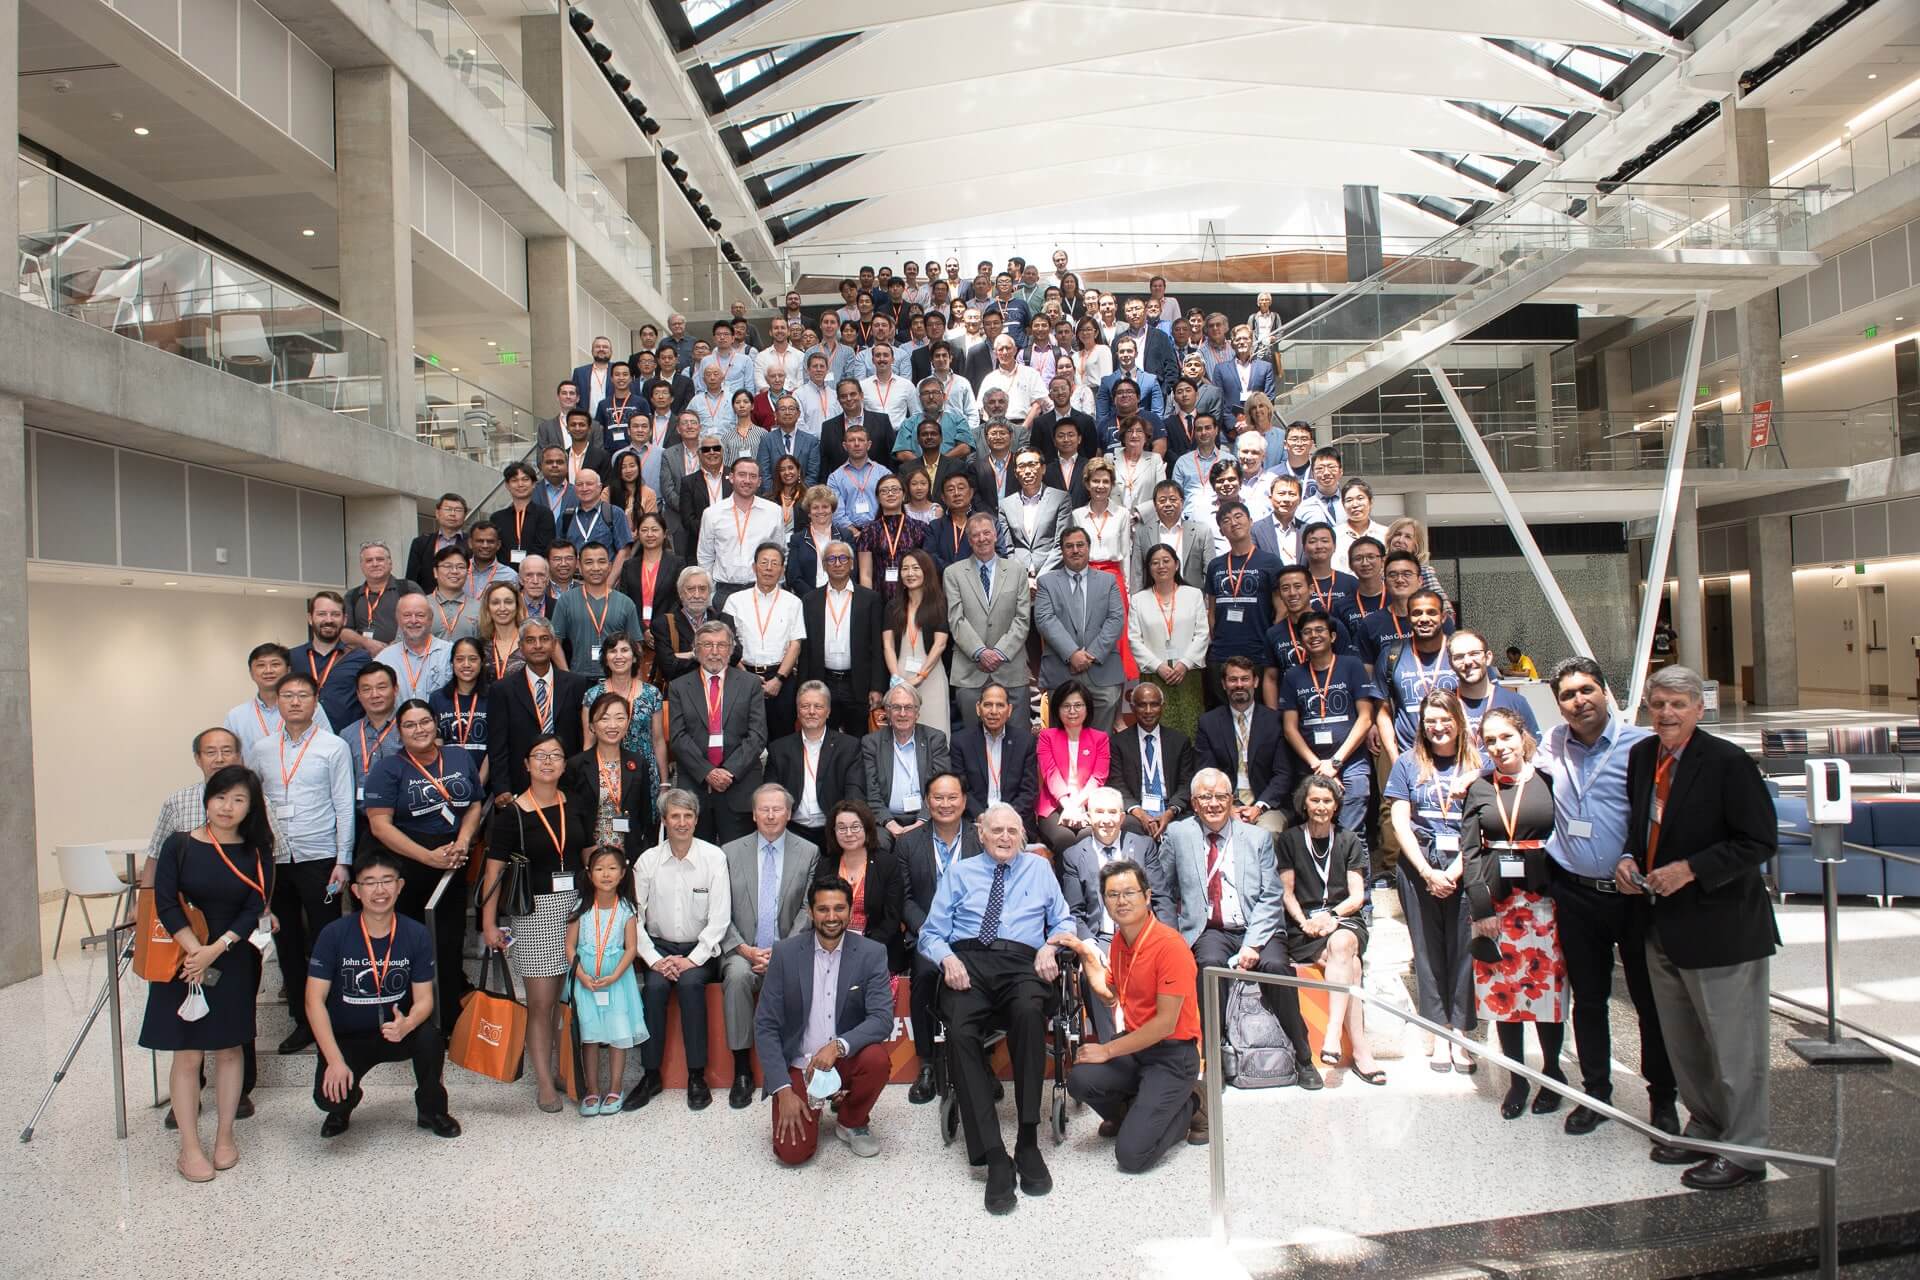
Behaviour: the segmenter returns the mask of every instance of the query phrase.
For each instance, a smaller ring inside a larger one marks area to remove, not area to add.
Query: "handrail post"
[[[1890,1057],[1865,1041],[1841,1036],[1837,1010],[1838,998],[1837,960],[1838,940],[1837,868],[1845,861],[1841,822],[1815,822],[1810,825],[1813,856],[1822,868],[1826,1003],[1826,1037],[1790,1039],[1788,1047],[1811,1065],[1842,1066],[1889,1066]]]
[[[1228,1211],[1226,1198],[1225,1129],[1216,1122],[1221,1110],[1224,1068],[1223,1053],[1222,1012],[1220,1005],[1221,980],[1209,969],[1202,972],[1203,1033],[1207,1056],[1203,1065],[1209,1130],[1210,1223],[1213,1242],[1224,1249],[1228,1242]]]

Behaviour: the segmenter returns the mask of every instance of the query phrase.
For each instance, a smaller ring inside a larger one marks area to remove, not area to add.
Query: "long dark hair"
[[[215,797],[237,787],[244,787],[248,794],[248,810],[238,829],[244,847],[270,859],[274,850],[274,838],[259,777],[253,770],[243,765],[229,765],[218,770],[207,779],[202,792],[203,806]]]
[[[948,609],[941,578],[932,558],[926,551],[916,549],[901,555],[901,564],[916,560],[924,576],[920,606],[913,620],[921,633],[923,646],[931,642],[926,638],[936,631],[948,631]],[[903,638],[908,619],[906,611],[908,592],[902,582],[889,605],[886,627]]]
[[[640,465],[643,461],[639,452],[629,447],[620,451],[610,462],[611,475],[607,484],[608,496],[615,506],[623,512],[631,514],[638,501],[640,489],[644,487],[644,470],[637,471],[631,490],[621,473],[624,460],[631,457]]]
[[[637,911],[637,897],[633,867],[627,860],[625,851],[617,845],[601,845],[587,851],[584,860],[587,872],[577,878],[577,900],[570,912],[568,920],[579,921],[594,905],[598,893],[590,878],[593,866],[601,857],[613,857],[621,863],[622,875],[614,890],[617,901],[623,902]]]
[[[452,657],[456,657],[463,646],[471,648],[480,664],[479,671],[475,679],[474,690],[476,695],[487,691],[492,682],[492,672],[486,649],[476,637],[463,636],[453,642],[449,653],[450,673]],[[450,676],[447,688],[450,698],[458,689],[458,676]]]

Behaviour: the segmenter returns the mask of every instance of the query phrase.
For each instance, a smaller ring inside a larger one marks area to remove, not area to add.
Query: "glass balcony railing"
[[[573,197],[575,204],[587,213],[595,225],[608,239],[624,264],[650,286],[654,284],[651,241],[640,229],[624,208],[624,204],[577,153],[569,152],[574,172]]]
[[[459,376],[434,367],[416,358],[415,436],[421,442],[496,468],[526,455],[537,436],[538,418],[531,412]]]
[[[18,290],[22,298],[129,338],[322,407],[386,427],[384,404],[385,343],[380,337],[244,265],[214,253],[23,157],[18,188],[20,276]]]
[[[415,28],[482,105],[519,144],[542,173],[552,173],[556,142],[555,127],[464,17],[446,0],[389,0],[397,12]],[[555,3],[522,5],[516,12],[557,11]]]
[[[1807,188],[1817,196],[1823,207],[1828,207],[1899,171],[1920,162],[1920,103],[1914,103],[1870,128],[1843,138],[1837,146],[1799,166],[1782,179],[1786,186]]]

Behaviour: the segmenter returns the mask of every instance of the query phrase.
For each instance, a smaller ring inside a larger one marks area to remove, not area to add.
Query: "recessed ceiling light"
[[[312,228],[303,228],[300,234],[304,237],[313,237],[316,235],[316,231]]]
[[[143,137],[148,136],[151,130],[144,126],[136,126],[133,130],[134,135]]]
[[[1869,73],[1866,78],[1870,81],[1877,80],[1877,73]]]
[[[278,588],[266,588],[265,591],[270,594],[278,593]]]
[[[493,347],[497,346],[497,342],[494,340],[486,340],[486,346]]]
[[[179,585],[178,581],[168,580],[170,581],[165,581],[163,585],[171,587]]]
[[[460,372],[460,367],[456,366],[452,366],[449,372],[456,373]]]

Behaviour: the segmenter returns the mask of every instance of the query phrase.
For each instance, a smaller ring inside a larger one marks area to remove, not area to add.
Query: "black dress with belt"
[[[256,1035],[255,1013],[261,957],[246,940],[254,931],[266,907],[262,890],[272,888],[259,877],[273,875],[271,855],[240,847],[224,848],[225,857],[210,843],[181,831],[170,836],[162,847],[154,872],[155,903],[161,924],[174,935],[189,926],[183,903],[190,903],[204,914],[210,941],[229,931],[242,939],[213,963],[220,979],[202,988],[208,1007],[207,1016],[191,1022],[180,1018],[178,1010],[189,994],[189,984],[181,978],[152,983],[138,1044],[154,1050],[216,1050],[251,1043]]]
[[[1367,848],[1354,832],[1335,828],[1327,845],[1310,841],[1305,825],[1297,825],[1284,832],[1276,842],[1279,871],[1294,873],[1294,898],[1309,916],[1323,910],[1330,912],[1345,903],[1352,870],[1360,872],[1364,880],[1370,868]],[[1289,920],[1287,942],[1289,960],[1296,964],[1317,964],[1331,935],[1310,936]],[[1355,931],[1360,953],[1364,953],[1368,937],[1367,926],[1358,913],[1336,917],[1338,927]],[[1323,877],[1318,859],[1324,858],[1328,866]]]

